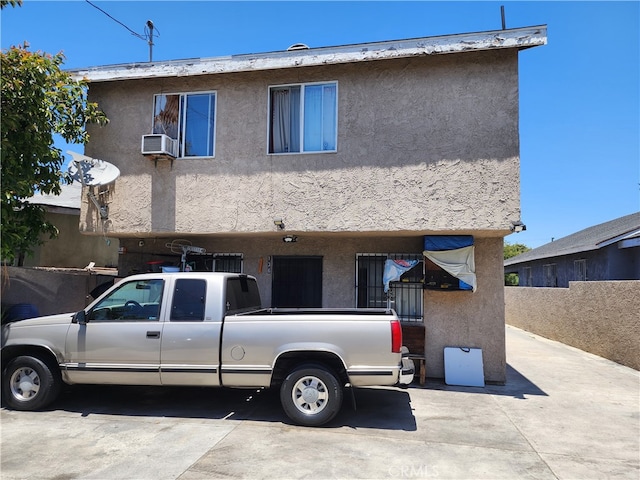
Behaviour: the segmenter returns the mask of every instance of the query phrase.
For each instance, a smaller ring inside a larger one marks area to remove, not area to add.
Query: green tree
[[[12,261],[17,252],[28,254],[33,252],[33,247],[41,243],[41,234],[47,234],[53,239],[57,234],[57,228],[45,220],[43,208],[24,201],[38,192],[49,194],[60,194],[61,182],[66,176],[61,170],[64,160],[61,150],[54,146],[54,135],[58,135],[69,144],[86,144],[90,137],[85,128],[88,123],[106,124],[108,120],[97,104],[87,101],[87,82],[74,80],[70,74],[61,70],[65,56],[61,53],[54,55],[29,51],[27,43],[1,52],[1,108],[0,112],[1,136],[1,254],[3,260]]]
[[[532,250],[527,245],[517,243],[513,244],[506,242],[504,244],[504,260],[514,257],[518,255],[527,251]],[[510,286],[514,286],[519,284],[519,279],[518,274],[514,273],[506,273],[505,276],[505,285]]]
[[[517,243],[513,244],[506,242],[504,244],[504,260],[514,257],[520,254],[532,250],[527,245]]]

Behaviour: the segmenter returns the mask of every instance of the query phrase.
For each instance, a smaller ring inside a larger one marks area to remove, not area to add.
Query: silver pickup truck
[[[283,410],[295,423],[311,426],[321,425],[332,419],[341,407],[345,387],[404,385],[413,381],[414,365],[403,353],[401,327],[395,312],[375,309],[324,310],[263,309],[255,277],[240,274],[191,272],[147,274],[126,277],[80,312],[28,319],[4,325],[2,329],[2,393],[7,406],[20,410],[32,410],[44,407],[57,397],[63,382],[69,384],[169,385],[247,388],[279,388]]]

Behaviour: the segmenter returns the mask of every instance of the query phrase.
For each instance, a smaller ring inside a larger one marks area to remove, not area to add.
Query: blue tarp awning
[[[464,290],[471,290],[475,292],[477,286],[476,283],[474,249],[474,240],[473,236],[467,235],[435,235],[424,237],[424,256],[456,278],[460,279],[460,288]]]
[[[453,250],[474,245],[474,237],[470,235],[433,235],[424,237],[424,250],[429,251],[438,251]]]

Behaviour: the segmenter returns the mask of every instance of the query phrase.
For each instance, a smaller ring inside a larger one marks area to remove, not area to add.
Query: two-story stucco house
[[[284,51],[225,57],[95,67],[73,72],[90,80],[89,100],[98,102],[110,120],[109,126],[90,128],[91,140],[85,154],[117,165],[122,175],[109,185],[89,188],[108,208],[108,219],[84,195],[80,231],[120,239],[119,274],[149,270],[168,263],[185,268],[240,271],[258,277],[265,307],[395,307],[406,326],[419,326],[417,349],[425,349],[427,376],[444,377],[443,348],[449,346],[482,348],[486,381],[505,382],[503,267],[503,238],[520,222],[518,56],[520,50],[546,44],[546,26],[534,27],[323,48],[296,45]],[[383,278],[387,259],[401,260],[409,271],[385,285]],[[463,240],[463,245],[446,247],[450,235]],[[198,246],[181,260],[181,245]],[[463,247],[463,260],[453,251]]]

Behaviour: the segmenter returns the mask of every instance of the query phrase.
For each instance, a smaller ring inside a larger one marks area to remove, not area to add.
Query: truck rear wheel
[[[9,362],[3,373],[2,386],[4,399],[11,408],[18,410],[37,410],[51,403],[57,396],[61,387],[61,380],[57,371],[39,358],[28,356],[19,356]]]
[[[281,386],[280,393],[281,403],[285,412],[289,418],[298,424],[308,426],[319,426],[325,424],[335,417],[341,407],[343,395],[342,387],[334,374],[322,366],[316,365],[305,365],[291,372],[285,379]]]

